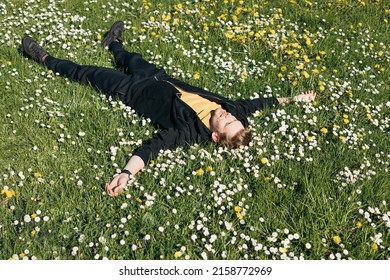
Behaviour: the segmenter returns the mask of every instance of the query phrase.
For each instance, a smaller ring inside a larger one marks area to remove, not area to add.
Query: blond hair
[[[229,148],[235,149],[241,146],[248,146],[252,139],[252,133],[250,129],[249,128],[245,128],[236,133],[233,137],[229,138],[228,138],[226,134],[224,133],[219,134],[219,140],[218,142],[223,146],[225,146]]]

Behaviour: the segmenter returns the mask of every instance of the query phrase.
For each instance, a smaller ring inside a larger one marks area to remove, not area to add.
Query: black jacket
[[[266,106],[278,105],[278,102],[276,98],[239,99],[234,102],[222,96],[188,84],[173,78],[166,74],[161,75],[155,76],[142,84],[142,94],[137,94],[137,100],[128,101],[125,103],[133,103],[138,113],[146,118],[150,118],[152,122],[159,130],[152,138],[144,142],[133,154],[141,157],[146,165],[150,160],[156,157],[161,150],[174,149],[181,145],[198,143],[203,144],[211,141],[211,132],[197,116],[193,109],[180,99],[180,94],[175,86],[180,88],[186,91],[196,93],[209,100],[219,104],[239,120],[246,128],[248,125],[247,117]]]

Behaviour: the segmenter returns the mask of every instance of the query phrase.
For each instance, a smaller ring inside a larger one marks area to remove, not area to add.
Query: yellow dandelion
[[[236,212],[241,212],[241,207],[239,206],[235,206],[234,209],[235,212],[238,213]]]
[[[234,33],[231,31],[229,31],[224,34],[226,38],[231,39],[234,37]]]
[[[289,55],[295,54],[294,53],[294,51],[290,50],[288,50],[285,52]]]
[[[12,65],[12,62],[11,61],[7,61],[7,65],[10,66]]]
[[[179,4],[174,5],[175,10],[181,10],[183,8],[183,4],[181,3],[177,3]]]
[[[358,229],[362,227],[363,225],[364,224],[360,221],[357,221],[356,224],[356,228],[358,228]]]
[[[344,124],[348,124],[349,123],[349,119],[347,118],[346,118],[343,120]]]
[[[237,219],[242,220],[243,219],[243,215],[239,212],[236,212],[236,215]]]
[[[309,57],[306,55],[304,55],[303,58],[306,63],[309,63],[310,61]]]
[[[267,164],[268,163],[268,159],[264,157],[262,158],[261,159],[261,163],[263,164]]]
[[[263,179],[267,182],[269,182],[273,179],[272,178],[268,176]]]
[[[371,114],[367,114],[367,119],[370,120],[372,119],[372,115]]]
[[[307,71],[303,71],[302,73],[305,78],[308,79],[310,76],[308,72]]]
[[[340,236],[336,235],[334,236],[333,237],[333,242],[336,244],[340,244],[341,243],[341,239]]]
[[[214,169],[210,166],[207,166],[206,169],[207,172],[210,172]]]
[[[339,136],[339,140],[344,141],[345,141],[345,136]]]
[[[371,247],[375,252],[378,251],[378,245],[376,243],[372,243]]]
[[[204,174],[204,170],[201,168],[196,171],[196,175],[200,176]]]
[[[11,190],[3,190],[2,189],[1,194],[4,198],[12,198],[13,196],[17,196],[16,195],[15,191]]]
[[[326,88],[322,85],[320,85],[319,88],[320,91],[324,91],[325,89]]]
[[[320,132],[324,134],[327,134],[328,133],[328,129],[324,127],[320,129]]]
[[[37,233],[37,231],[35,229],[31,231],[30,234],[33,238]]]
[[[34,212],[31,216],[32,219],[36,218],[37,216],[36,212],[35,214]]]
[[[136,202],[141,203],[143,202],[141,198],[137,197],[135,199]]]
[[[34,177],[39,178],[43,177],[42,176],[42,174],[38,172],[36,172],[35,174],[34,172]]]
[[[102,39],[102,35],[101,34],[97,34],[96,38],[98,38],[96,39],[100,41]]]
[[[306,139],[308,142],[312,142],[314,139],[314,137],[312,136],[307,136]]]
[[[175,260],[176,259],[177,259],[181,257],[181,252],[177,251],[174,253]]]
[[[193,79],[198,80],[200,77],[200,73],[198,72],[194,72],[193,77]]]

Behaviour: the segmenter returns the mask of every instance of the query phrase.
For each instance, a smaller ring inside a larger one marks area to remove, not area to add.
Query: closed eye
[[[226,127],[231,124],[239,120],[234,120],[234,121],[227,123],[226,123],[224,127]]]

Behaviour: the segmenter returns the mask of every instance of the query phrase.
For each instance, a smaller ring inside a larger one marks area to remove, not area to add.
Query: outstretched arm
[[[300,102],[310,102],[315,100],[316,94],[314,91],[310,90],[302,94],[292,97],[287,97],[277,98],[277,99],[280,104],[284,104],[289,103],[293,101]]]
[[[132,156],[124,168],[129,171],[134,175],[139,171],[144,168],[145,164],[149,163],[149,160],[157,156],[160,151],[169,149],[174,150],[180,145],[187,143],[194,143],[194,140],[191,139],[190,133],[184,130],[179,130],[170,128],[162,130],[155,134],[152,138],[145,141],[142,146],[135,150]],[[110,184],[106,184],[105,188],[109,195],[113,196],[117,196],[125,190],[127,184],[130,179],[129,175],[125,173],[121,173],[114,178]]]
[[[123,192],[127,184],[130,179],[129,175],[125,173],[121,173],[114,178],[110,184],[106,184],[105,188],[109,195],[112,196],[116,196]],[[139,156],[135,155],[130,158],[130,159],[124,168],[125,169],[131,172],[132,175],[134,175],[144,167],[144,162]]]

